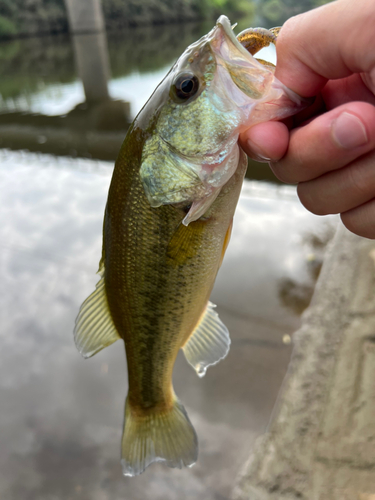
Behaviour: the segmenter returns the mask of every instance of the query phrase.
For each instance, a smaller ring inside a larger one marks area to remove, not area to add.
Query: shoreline
[[[130,23],[121,27],[109,29],[106,25],[104,30],[108,36],[113,36],[120,35],[124,29],[135,30],[145,28],[179,25],[185,25],[209,22],[216,22],[216,16],[204,18],[186,19],[180,19],[175,21],[161,22],[154,22],[146,24],[140,24]],[[21,32],[14,34],[4,35],[0,34],[0,44],[3,42],[35,38],[52,37],[57,36],[72,35],[72,34],[68,27],[68,29],[32,32]],[[86,34],[97,33],[97,31],[84,31],[79,34]]]
[[[156,26],[178,25],[194,22],[201,22],[215,20],[222,14],[237,16],[247,14],[253,4],[251,0],[244,10],[243,0],[225,0],[219,4],[213,0],[175,0],[172,8],[168,0],[161,0],[156,4],[151,0],[143,0],[142,5],[135,0],[101,0],[101,14],[107,34],[127,29]],[[41,36],[70,33],[68,12],[64,0],[44,0],[43,4],[39,4],[37,0],[29,0],[29,4],[25,6],[22,0],[7,0],[0,11],[0,41]]]

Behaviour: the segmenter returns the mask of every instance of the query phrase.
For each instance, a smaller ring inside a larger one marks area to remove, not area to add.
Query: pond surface
[[[78,40],[61,37],[13,41],[0,44],[0,142],[0,323],[0,499],[5,500],[121,500],[228,499],[235,477],[250,452],[255,439],[265,431],[291,354],[291,336],[300,324],[300,315],[309,303],[325,250],[338,222],[336,217],[319,218],[307,212],[298,201],[294,187],[246,179],[235,218],[233,236],[211,297],[231,334],[232,344],[228,357],[199,379],[180,354],[174,372],[174,386],[197,431],[200,447],[198,462],[193,468],[179,471],[155,463],[139,478],[124,478],[121,473],[120,450],[124,403],[127,390],[126,363],[122,340],[85,362],[76,351],[71,333],[80,304],[94,288],[101,249],[102,218],[114,160],[128,124],[184,47],[210,29],[204,24],[129,31],[121,36],[87,36]],[[257,166],[261,179],[269,176],[267,166]],[[87,78],[91,67],[96,68],[96,79]],[[253,165],[249,176],[259,178]],[[94,46],[97,57],[91,60]]]

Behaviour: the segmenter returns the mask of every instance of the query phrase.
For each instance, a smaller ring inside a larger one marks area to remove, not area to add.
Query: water
[[[153,91],[185,48],[211,27],[211,23],[202,25],[192,24],[178,26],[135,29],[122,35],[106,37],[103,33],[91,35],[48,37],[12,41],[0,44],[0,146],[4,148],[25,149],[47,153],[114,161],[129,125]]]
[[[232,240],[211,297],[231,334],[232,344],[229,356],[200,379],[180,355],[174,371],[174,387],[186,408],[199,436],[199,462],[191,469],[177,471],[155,464],[138,478],[122,478],[119,458],[124,402],[127,389],[126,363],[121,340],[86,362],[79,356],[72,339],[73,323],[82,300],[94,289],[101,248],[102,217],[115,157],[128,124],[168,68],[186,45],[208,30],[204,25],[190,25],[182,27],[136,30],[119,37],[70,39],[65,36],[0,43],[1,70],[0,159],[0,321],[0,499],[5,500],[54,500],[79,499],[102,500],[151,498],[157,500],[191,499],[220,500],[229,498],[231,487],[256,438],[265,430],[291,354],[290,337],[300,323],[300,315],[309,302],[327,244],[337,223],[336,217],[318,218],[304,210],[297,199],[295,188],[257,181],[245,181],[234,225]],[[89,57],[94,45],[99,58],[89,63],[100,65],[100,76],[93,80],[87,77]],[[266,179],[266,166],[257,166]]]
[[[75,160],[28,153],[3,151],[0,156],[1,271],[0,394],[0,497],[5,500],[67,498],[107,499],[122,498],[125,490],[127,499],[147,498],[151,488],[154,499],[196,498],[200,495],[207,499],[227,498],[237,472],[250,450],[255,438],[265,429],[290,356],[291,346],[283,342],[283,336],[292,334],[299,324],[299,313],[309,302],[325,243],[333,232],[335,218],[324,220],[309,214],[298,202],[294,188],[246,181],[235,219],[233,235],[212,298],[231,333],[232,345],[227,359],[211,369],[201,381],[181,355],[177,361],[174,377],[175,390],[185,405],[198,433],[200,444],[199,462],[191,469],[176,472],[156,464],[138,479],[121,478],[119,448],[127,380],[123,347],[120,340],[88,361],[81,359],[73,344],[72,329],[80,303],[93,289],[98,278],[95,274],[101,250],[102,217],[112,170],[111,164],[89,160]]]

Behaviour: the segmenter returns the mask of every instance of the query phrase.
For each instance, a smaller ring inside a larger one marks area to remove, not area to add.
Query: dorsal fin
[[[101,261],[100,272],[102,277],[96,286],[96,290],[83,302],[76,320],[74,332],[74,337],[77,348],[84,358],[91,357],[102,349],[110,345],[120,338],[112,319],[107,300],[104,282],[104,267]]]
[[[228,330],[222,322],[214,309],[216,306],[209,301],[205,310],[198,324],[186,343],[182,348],[186,358],[196,371],[199,377],[203,377],[208,367],[217,363],[226,356],[229,351],[230,345],[230,339]]]

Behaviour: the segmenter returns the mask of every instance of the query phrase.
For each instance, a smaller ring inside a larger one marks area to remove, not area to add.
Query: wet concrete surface
[[[92,500],[189,499],[222,500],[228,498],[236,476],[258,436],[265,431],[292,352],[288,337],[301,324],[297,311],[306,306],[311,295],[326,241],[333,232],[337,218],[317,218],[302,208],[292,187],[280,188],[269,184],[246,181],[236,215],[232,239],[212,296],[221,317],[230,330],[232,341],[231,351],[226,359],[210,369],[204,379],[199,379],[180,354],[174,372],[175,390],[185,406],[198,435],[200,450],[197,464],[192,469],[172,470],[155,463],[139,478],[123,478],[120,465],[120,444],[127,379],[123,343],[118,342],[85,362],[76,351],[72,335],[74,321],[81,303],[93,289],[98,278],[95,274],[100,257],[102,219],[112,167],[109,163],[56,158],[51,156],[0,150],[0,261],[1,265],[0,302],[0,499],[5,500]]]

